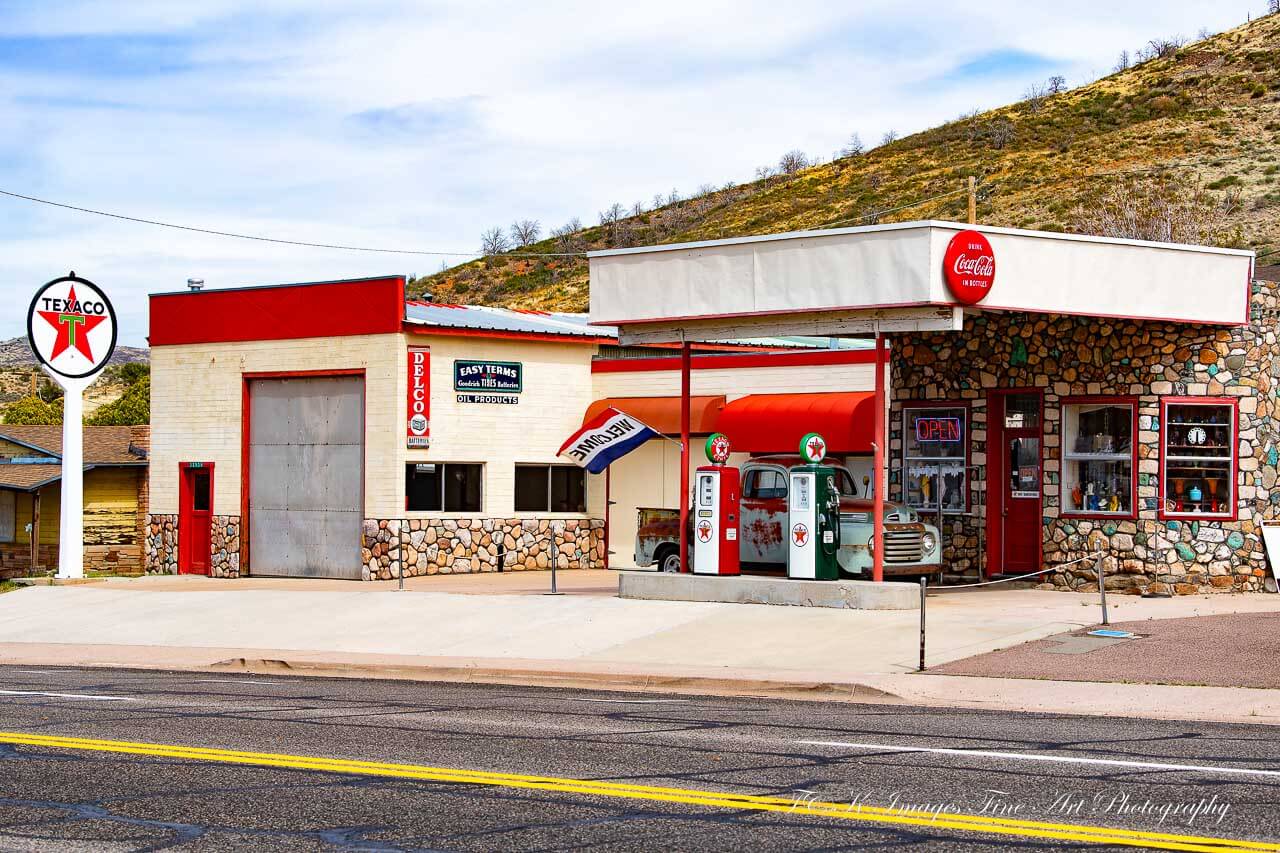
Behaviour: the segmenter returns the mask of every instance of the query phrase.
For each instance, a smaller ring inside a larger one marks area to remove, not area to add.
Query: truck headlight
[[[874,553],[874,546],[875,538],[874,533],[868,538],[866,547],[869,553]]]
[[[923,535],[921,540],[923,551],[927,554],[933,553],[937,546],[937,537],[931,532],[925,532]]]

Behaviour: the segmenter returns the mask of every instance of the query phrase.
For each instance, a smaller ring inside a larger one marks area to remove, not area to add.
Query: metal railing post
[[[1095,572],[1098,582],[1100,595],[1102,614],[1102,625],[1109,625],[1109,619],[1105,587],[1105,574],[1103,564],[1103,550],[1099,548],[1095,564]]]
[[[550,536],[551,588],[547,595],[561,595],[557,587],[557,571],[558,555],[557,534],[554,520],[549,525]]]
[[[919,662],[918,671],[923,672],[926,667],[925,663],[926,647],[926,608],[927,586],[927,577],[922,576],[920,579],[920,600],[919,604],[920,616],[920,631]]]

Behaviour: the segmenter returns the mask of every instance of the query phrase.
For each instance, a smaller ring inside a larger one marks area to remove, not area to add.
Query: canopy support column
[[[880,583],[884,578],[884,504],[887,485],[886,468],[886,393],[885,384],[886,342],[881,332],[877,331],[875,337],[875,369],[874,402],[875,420],[873,450],[874,505],[873,532],[873,580]]]
[[[681,343],[681,400],[680,423],[681,433],[680,484],[680,564],[682,573],[691,572],[691,567],[688,563],[689,537],[690,467],[691,371],[691,345],[687,340]]]

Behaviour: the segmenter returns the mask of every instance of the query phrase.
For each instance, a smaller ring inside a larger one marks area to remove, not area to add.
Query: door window
[[[1039,395],[1032,393],[1009,394],[1005,399],[1005,429],[1039,428],[1040,424],[1040,400]]]
[[[1009,484],[1010,496],[1014,498],[1038,498],[1040,494],[1040,439],[1031,437],[1009,438]]]
[[[201,469],[194,472],[192,478],[192,509],[196,512],[207,512],[210,508],[210,483],[209,470]]]

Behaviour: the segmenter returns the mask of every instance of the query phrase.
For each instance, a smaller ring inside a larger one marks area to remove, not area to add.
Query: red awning
[[[798,453],[800,439],[808,432],[818,432],[825,438],[831,453],[872,453],[875,418],[874,392],[838,392],[831,393],[749,395],[728,403],[721,412],[716,430],[728,436],[735,451],[758,453]]]
[[[680,415],[680,396],[668,397],[641,397],[605,398],[595,401],[588,407],[583,420],[584,424],[597,416],[606,408],[611,407],[633,417],[661,433],[678,436],[681,432]],[[694,396],[690,398],[691,404],[690,428],[691,434],[709,434],[717,430],[717,420],[725,404],[725,395],[713,396]]]

